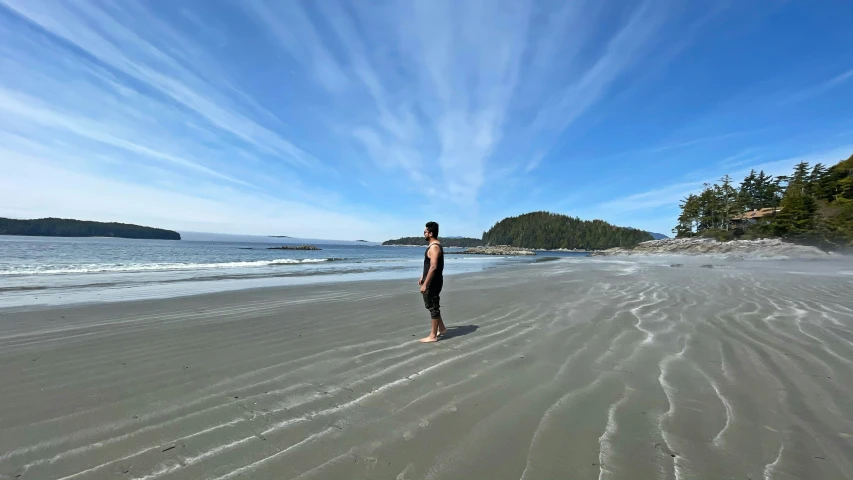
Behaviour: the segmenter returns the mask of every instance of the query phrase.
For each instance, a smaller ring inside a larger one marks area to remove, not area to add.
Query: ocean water
[[[272,238],[268,243],[140,240],[128,239],[0,236],[0,307],[154,298],[249,288],[329,282],[387,279],[417,279],[421,271],[425,247],[387,247],[373,244],[357,245],[319,245],[320,251],[272,250],[268,248],[289,244]],[[553,258],[585,255],[571,252],[541,252],[535,257],[497,257],[447,254],[444,274],[449,275]],[[462,249],[446,248],[447,253]]]

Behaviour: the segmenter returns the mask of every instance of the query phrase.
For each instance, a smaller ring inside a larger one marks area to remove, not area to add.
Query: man
[[[424,256],[424,264],[423,273],[418,282],[425,306],[431,315],[431,326],[430,335],[419,340],[423,343],[436,342],[440,336],[446,332],[446,328],[441,317],[440,308],[440,295],[443,285],[444,251],[438,238],[439,227],[437,223],[432,221],[425,224],[424,236],[428,243],[427,249]]]

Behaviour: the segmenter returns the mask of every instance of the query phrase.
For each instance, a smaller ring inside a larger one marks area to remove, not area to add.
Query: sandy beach
[[[271,288],[156,300],[0,310],[0,479],[381,479],[412,480],[435,479],[853,479],[853,268],[832,262],[738,263],[701,268],[698,260],[673,269],[667,262],[643,263],[608,258],[552,261],[447,277],[442,302],[449,335],[434,345],[418,344],[429,325],[415,279]]]

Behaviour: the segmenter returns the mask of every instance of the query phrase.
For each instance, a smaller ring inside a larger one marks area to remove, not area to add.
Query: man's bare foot
[[[419,340],[422,343],[428,343],[437,342],[439,338],[431,336],[428,336]]]
[[[439,337],[445,335],[447,331],[446,327],[445,329],[439,330],[438,335]]]

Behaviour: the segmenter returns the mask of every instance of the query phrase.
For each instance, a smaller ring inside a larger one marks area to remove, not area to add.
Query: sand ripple
[[[412,285],[383,282],[263,290],[174,299],[23,311],[0,311],[0,473],[0,479],[325,479],[542,479],[565,478],[634,479],[752,478],[777,479],[853,479],[853,281],[851,265],[804,262],[739,263],[708,269],[690,264],[678,269],[648,260],[575,259],[464,275],[448,280],[443,299],[446,321],[453,327],[446,339],[432,346],[415,342],[424,333],[426,313]]]

